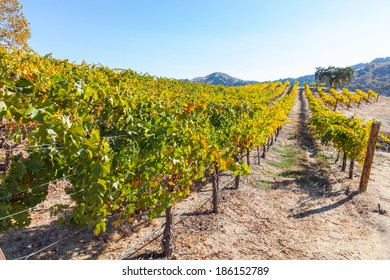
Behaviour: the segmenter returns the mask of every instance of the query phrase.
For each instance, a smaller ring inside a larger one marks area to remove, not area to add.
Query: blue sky
[[[58,58],[65,58],[77,62],[99,63],[114,68],[129,68],[141,73],[174,78],[193,78],[219,71],[244,79],[263,81],[312,74],[317,66],[347,66],[361,62],[368,62],[377,57],[390,57],[390,0],[298,0],[294,1],[280,0],[202,0],[194,1],[164,0],[19,0],[24,7],[23,11],[30,24],[32,36],[29,42],[31,48],[43,55],[49,53]]]

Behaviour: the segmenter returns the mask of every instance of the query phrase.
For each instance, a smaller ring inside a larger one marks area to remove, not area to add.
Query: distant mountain
[[[280,81],[283,83],[288,80],[291,84],[295,82],[293,81],[298,81],[299,83],[299,85],[304,86],[302,85],[306,82],[310,84],[315,81],[314,76],[315,75],[305,75],[307,76],[303,76],[296,78],[288,78],[277,80]]]
[[[364,91],[373,90],[384,96],[390,96],[390,57],[383,58],[377,58],[368,63],[361,63],[351,66],[355,71],[352,81],[347,85],[342,85],[352,90],[360,89]],[[236,78],[220,72],[215,72],[204,77],[200,77],[189,80],[185,80],[187,81],[203,83],[208,83],[214,85],[237,86],[258,83],[257,81],[247,81]],[[297,80],[302,86],[304,82],[312,83],[314,80],[314,74],[299,77],[297,78],[291,78],[281,79],[278,81],[284,82],[288,80],[292,83]]]
[[[355,70],[355,73],[352,80],[349,84],[343,86],[353,90],[360,89],[364,91],[373,90],[378,93],[385,96],[390,96],[390,57],[383,58],[377,58],[372,61],[368,63],[360,63],[355,65],[349,66]],[[282,82],[289,80],[291,82],[295,81],[299,81],[300,85],[303,85],[304,82],[312,83],[314,80],[314,74],[312,75],[308,75],[296,78],[281,79]]]
[[[224,73],[219,72],[215,72],[204,77],[198,77],[187,81],[195,82],[212,84],[213,85],[237,86],[241,86],[242,85],[260,83],[256,81],[247,81],[236,78]]]
[[[367,91],[369,88],[380,94],[386,96],[390,96],[390,57],[385,58],[378,58],[360,68],[356,70],[352,80],[348,86],[349,90],[355,90],[358,88]]]

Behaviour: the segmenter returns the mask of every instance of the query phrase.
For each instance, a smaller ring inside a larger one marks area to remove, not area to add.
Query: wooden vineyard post
[[[359,193],[366,192],[370,174],[374,156],[375,153],[378,136],[381,123],[379,122],[373,122],[371,128],[370,137],[368,143],[366,155],[364,163],[360,182],[359,187]]]

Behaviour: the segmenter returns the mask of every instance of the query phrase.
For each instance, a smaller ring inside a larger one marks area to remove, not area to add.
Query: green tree
[[[0,43],[3,47],[10,48],[22,48],[24,49],[28,47],[27,41],[31,36],[29,24],[22,12],[22,5],[16,0],[0,0]]]
[[[354,72],[354,71],[351,67],[341,68],[331,66],[327,68],[317,67],[316,70],[315,75],[315,79],[317,82],[324,83],[322,82],[328,83],[330,88],[340,85],[349,83],[352,79]]]

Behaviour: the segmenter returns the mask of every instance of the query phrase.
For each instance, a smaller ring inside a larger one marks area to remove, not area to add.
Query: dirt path
[[[332,148],[325,149],[312,140],[306,128],[307,110],[306,98],[300,93],[289,116],[290,122],[282,130],[277,141],[259,165],[253,165],[251,174],[244,177],[239,189],[233,189],[232,175],[225,174],[221,177],[222,185],[228,185],[221,193],[221,214],[211,214],[211,202],[206,199],[211,197],[211,187],[209,183],[201,186],[186,199],[176,205],[176,214],[184,213],[180,217],[176,216],[176,221],[181,220],[175,227],[176,235],[176,259],[390,259],[390,173],[390,153],[377,153],[368,192],[363,195],[357,195],[359,177],[349,181],[346,174],[340,172],[339,164],[333,164],[336,154]],[[131,259],[149,259],[161,257],[160,237],[151,232],[160,233],[159,227],[164,221],[163,217],[136,225],[122,226],[116,229],[109,227],[106,236],[96,239],[90,230],[80,230],[69,228],[58,228],[47,210],[49,205],[44,204],[32,212],[33,222],[27,229],[14,229],[0,235],[0,246],[8,259],[15,259],[37,251],[29,259],[118,259],[128,250],[139,243],[144,245],[127,257]],[[51,186],[49,196],[58,204],[64,199],[63,185]],[[387,211],[383,216],[375,212],[378,203]],[[252,162],[257,162],[254,152]],[[149,234],[150,238],[143,241]]]

